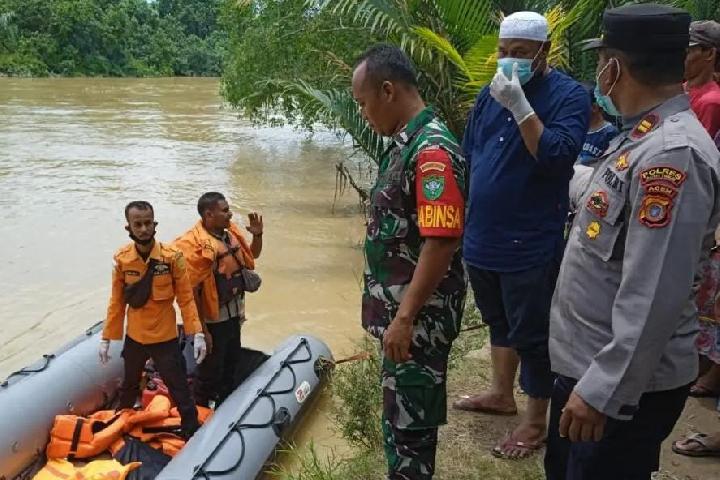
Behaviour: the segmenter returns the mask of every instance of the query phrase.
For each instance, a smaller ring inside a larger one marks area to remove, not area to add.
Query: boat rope
[[[0,387],[7,387],[11,378],[19,376],[26,376],[46,370],[50,364],[51,361],[55,358],[55,354],[44,354],[43,357],[44,361],[42,365],[37,368],[33,369],[29,368],[24,368],[20,370],[16,371],[12,373],[1,383],[0,382]]]
[[[268,381],[263,388],[258,390],[258,394],[238,420],[232,424],[230,429],[201,464],[193,467],[193,479],[198,478],[210,480],[214,477],[230,474],[239,468],[245,458],[246,442],[243,432],[250,429],[262,429],[272,426],[279,437],[282,430],[289,420],[289,414],[284,407],[278,409],[273,395],[283,395],[295,391],[298,379],[293,365],[306,363],[313,360],[311,348],[307,339],[303,338],[281,363],[280,367]],[[207,467],[227,443],[236,434],[242,444],[239,457],[235,464],[223,470],[209,470]],[[271,417],[268,421],[260,423],[243,423],[251,411],[263,399],[267,399],[271,405]],[[271,390],[272,385],[286,369],[292,376],[292,385],[287,388]],[[317,361],[319,367],[315,369],[316,373],[323,373],[322,363],[328,361],[321,356]],[[307,354],[305,358],[293,359],[294,356],[304,350]]]

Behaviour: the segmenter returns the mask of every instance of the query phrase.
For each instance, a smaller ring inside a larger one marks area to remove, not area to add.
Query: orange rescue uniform
[[[201,292],[202,310],[207,320],[217,320],[219,316],[219,305],[217,289],[214,274],[215,264],[221,249],[225,248],[220,241],[208,232],[199,221],[195,226],[176,240],[173,245],[183,253],[187,261],[189,277],[193,288],[202,286]],[[231,223],[228,232],[236,239],[240,246],[244,267],[253,270],[255,266],[254,258],[251,250],[241,231],[235,224]]]
[[[202,329],[195,304],[190,280],[182,253],[176,249],[162,244],[156,241],[147,260],[143,260],[132,243],[120,249],[114,256],[114,265],[112,277],[112,290],[102,337],[108,340],[122,340],[124,320],[127,312],[127,335],[138,343],[151,344],[168,341],[177,338],[176,316],[173,301],[177,298],[186,334],[200,333]],[[144,306],[136,309],[128,306],[124,299],[124,287],[139,281],[147,273],[148,263],[151,258],[159,262],[155,267],[151,293],[150,298]]]

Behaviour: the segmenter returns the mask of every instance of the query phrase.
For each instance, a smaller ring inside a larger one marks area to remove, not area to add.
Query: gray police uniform
[[[625,130],[609,144],[579,201],[578,210],[568,240],[551,308],[549,346],[552,369],[558,375],[553,388],[545,465],[547,480],[647,480],[659,466],[660,445],[672,430],[683,409],[691,383],[697,375],[697,354],[694,344],[697,328],[693,289],[696,274],[713,244],[713,230],[720,220],[720,154],[690,108],[688,97],[683,94],[669,99],[637,118],[624,118]],[[690,15],[682,10],[654,4],[634,4],[606,11],[603,18],[604,37],[592,41],[590,46],[647,52],[665,49],[677,53],[676,68],[682,68],[680,52],[688,46]],[[571,442],[558,434],[561,413],[573,391],[591,406],[607,416],[603,438],[597,442]],[[582,189],[585,183],[579,178],[575,185]]]
[[[610,144],[585,192],[568,242],[551,308],[550,353],[553,372],[578,380],[575,390],[585,401],[603,413],[618,419],[631,419],[642,393],[673,389],[690,383],[697,375],[697,356],[694,345],[697,328],[695,307],[691,290],[702,252],[708,252],[714,241],[714,226],[718,224],[718,150],[692,112],[686,95],[680,95],[669,100],[639,120],[635,128],[622,134]]]

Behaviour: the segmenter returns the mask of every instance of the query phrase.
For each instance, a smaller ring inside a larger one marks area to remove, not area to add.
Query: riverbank
[[[371,361],[338,366],[330,393],[333,397],[335,412],[334,419],[336,434],[345,438],[349,448],[325,449],[312,445],[292,450],[285,454],[284,468],[277,468],[268,475],[268,479],[291,480],[363,480],[384,478],[386,469],[380,441],[379,422],[380,390],[377,381],[378,357],[374,356]],[[516,425],[519,417],[496,417],[449,409],[448,424],[441,428],[435,480],[541,480],[545,478],[542,463],[542,455],[519,461],[508,461],[495,458],[489,453],[493,446]],[[720,463],[719,459],[696,459],[677,455],[671,452],[671,442],[692,431],[702,431],[707,428],[720,428],[714,401],[707,399],[690,399],[684,412],[673,433],[663,447],[660,471],[653,480],[708,480],[717,477]],[[448,403],[460,395],[480,391],[488,386],[490,378],[489,346],[486,329],[480,329],[463,333],[453,346],[448,381]],[[473,307],[466,309],[464,327],[479,325],[480,319]],[[525,406],[525,397],[518,390],[517,395],[521,414]],[[373,347],[371,342],[365,344],[362,348]]]

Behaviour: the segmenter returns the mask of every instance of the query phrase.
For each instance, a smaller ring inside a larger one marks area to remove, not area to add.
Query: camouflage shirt
[[[393,319],[406,290],[411,281],[426,237],[461,237],[463,229],[466,192],[466,164],[457,141],[447,127],[430,108],[425,108],[403,129],[393,137],[380,162],[377,182],[371,191],[371,201],[365,245],[365,263],[362,315],[363,326],[371,335],[381,338],[385,329]],[[458,334],[466,287],[465,272],[458,249],[444,278],[416,317],[416,322],[429,326],[428,331],[439,329],[447,341],[454,339]]]

